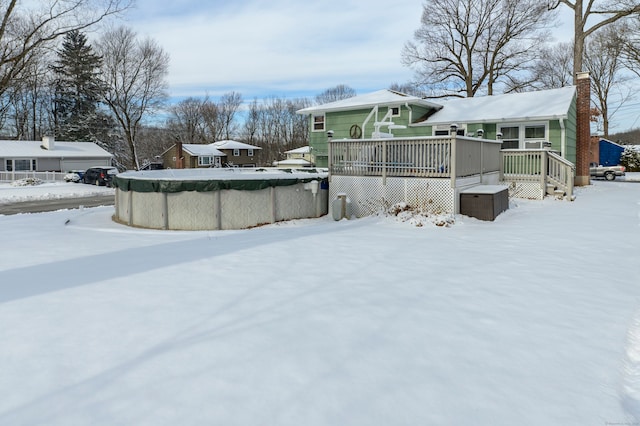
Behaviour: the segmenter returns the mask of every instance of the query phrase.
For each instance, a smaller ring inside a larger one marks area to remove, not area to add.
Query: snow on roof
[[[441,108],[440,104],[433,103],[421,98],[394,91],[387,89],[383,89],[378,91],[341,100],[321,105],[305,108],[297,111],[298,114],[304,114],[326,112],[330,111],[351,110],[358,108],[369,108],[377,105],[384,106],[399,106],[408,103],[414,105],[419,105],[432,108]]]
[[[21,157],[44,158],[61,158],[59,157],[70,158],[78,157],[87,158],[112,158],[111,154],[93,142],[77,142],[55,141],[54,149],[50,150],[42,147],[43,142],[39,141],[26,141],[0,140],[0,157]]]
[[[541,120],[566,118],[576,91],[575,86],[568,86],[562,88],[530,92],[514,93],[498,95],[454,99],[443,101],[443,108],[418,125],[429,125],[459,123],[470,123]]]
[[[187,151],[190,155],[205,156],[226,156],[226,154],[217,149],[210,144],[183,144],[183,150]]]
[[[168,169],[144,171],[128,171],[118,174],[119,177],[131,179],[160,180],[239,180],[282,179],[292,179],[323,178],[327,177],[328,173],[327,169],[311,169],[308,171],[291,171],[274,168],[191,168],[189,169]]]
[[[287,154],[305,154],[310,152],[310,146],[305,146],[298,148],[287,151],[284,152]]]
[[[286,159],[288,160],[283,160],[275,162],[278,165],[282,165],[301,166],[307,166],[311,164],[309,161],[302,159]]]
[[[221,149],[262,149],[259,147],[255,146],[244,143],[238,141],[230,140],[223,140],[219,141],[209,144],[216,148]]]

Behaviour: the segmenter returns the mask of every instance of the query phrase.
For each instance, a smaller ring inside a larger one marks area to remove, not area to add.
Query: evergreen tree
[[[625,166],[627,172],[635,172],[640,171],[640,151],[637,151],[631,147],[625,147],[625,149],[621,155],[620,164]]]
[[[103,127],[110,121],[106,115],[100,111],[100,100],[104,90],[99,71],[102,63],[101,57],[93,52],[92,46],[87,44],[87,39],[84,34],[76,30],[65,35],[61,49],[57,53],[58,57],[52,67],[55,77],[55,84],[54,115],[57,138],[62,140],[77,141],[97,141],[101,139],[100,134],[105,134],[108,130]]]

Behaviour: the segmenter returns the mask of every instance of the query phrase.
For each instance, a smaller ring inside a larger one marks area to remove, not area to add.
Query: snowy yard
[[[112,222],[113,207],[0,217],[0,232],[4,241],[0,263],[0,422],[5,425],[485,425],[574,425],[639,424],[640,412],[640,183],[594,181],[590,187],[578,188],[576,201],[512,201],[509,210],[490,223],[458,215],[451,227],[421,226],[386,216],[335,222],[328,217],[295,221],[240,231],[181,232],[132,229]],[[37,198],[36,190],[27,189],[22,197]],[[0,185],[0,201],[10,190]]]

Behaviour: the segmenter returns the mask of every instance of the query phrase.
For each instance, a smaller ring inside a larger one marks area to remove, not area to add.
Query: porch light
[[[334,131],[332,130],[328,130],[327,132],[327,136],[328,138],[332,138],[334,134]]]
[[[452,123],[450,126],[450,134],[452,135],[456,135],[457,133],[458,125],[456,123]]]
[[[496,139],[501,140],[503,136],[504,135],[500,132],[499,131],[496,135]]]
[[[481,128],[476,131],[476,133],[478,138],[483,138],[484,134],[484,130]]]

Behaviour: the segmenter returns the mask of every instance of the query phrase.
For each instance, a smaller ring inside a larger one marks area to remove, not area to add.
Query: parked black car
[[[88,184],[94,184],[100,186],[110,186],[114,176],[119,173],[116,167],[102,166],[97,167],[92,167],[86,170],[82,178],[83,183]]]

